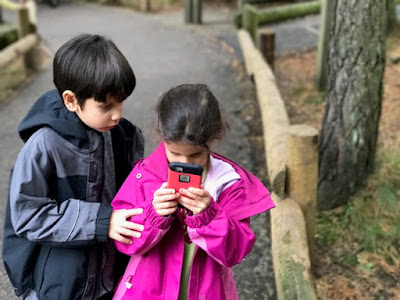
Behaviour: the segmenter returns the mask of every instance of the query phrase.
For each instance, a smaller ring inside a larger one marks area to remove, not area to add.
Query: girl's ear
[[[69,90],[65,90],[62,94],[62,97],[64,101],[64,103],[67,109],[72,112],[76,112],[79,107],[79,105],[75,96],[75,95],[76,94]]]

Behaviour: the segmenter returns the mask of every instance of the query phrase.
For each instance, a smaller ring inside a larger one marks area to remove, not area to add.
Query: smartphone
[[[202,165],[186,163],[172,162],[169,163],[168,176],[168,181],[167,188],[173,188],[177,193],[182,188],[187,189],[190,187],[200,188],[202,175],[203,171]]]

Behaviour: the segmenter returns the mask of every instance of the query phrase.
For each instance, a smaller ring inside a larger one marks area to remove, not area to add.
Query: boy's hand
[[[201,188],[195,188],[191,187],[188,189],[181,189],[179,192],[180,196],[181,195],[178,202],[189,210],[193,212],[194,215],[202,213],[203,211],[207,209],[211,202],[211,197],[209,193],[205,190],[203,185],[201,185]]]
[[[176,194],[174,189],[167,189],[167,184],[166,182],[161,185],[160,189],[156,190],[154,194],[153,202],[153,206],[158,215],[163,216],[167,216],[171,215],[177,211],[178,207],[178,199],[180,195],[177,192]]]
[[[113,239],[122,243],[127,244],[131,244],[133,243],[131,239],[126,237],[141,238],[141,232],[144,228],[142,224],[137,224],[128,220],[132,216],[139,215],[143,213],[143,208],[136,208],[127,210],[126,209],[116,210],[112,211],[110,218],[108,236]]]

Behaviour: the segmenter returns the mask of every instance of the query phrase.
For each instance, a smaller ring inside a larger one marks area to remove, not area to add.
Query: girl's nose
[[[181,161],[183,163],[191,163],[189,158],[185,156],[182,156]]]

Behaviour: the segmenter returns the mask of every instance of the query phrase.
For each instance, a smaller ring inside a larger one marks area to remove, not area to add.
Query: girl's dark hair
[[[184,84],[171,89],[161,97],[156,107],[156,110],[158,119],[156,129],[164,141],[171,142],[177,142],[182,141],[206,147],[208,143],[221,138],[225,132],[225,126],[222,122],[218,102],[214,96],[205,84]]]
[[[135,87],[136,81],[134,73],[127,60],[112,41],[102,36],[89,34],[82,34],[66,42],[56,53],[53,64],[53,81],[60,95],[66,90],[70,90],[75,93],[77,99],[80,106],[83,106],[86,99],[94,97],[96,101],[103,102],[107,102],[107,96],[112,96],[119,102],[123,101],[131,94]]]

